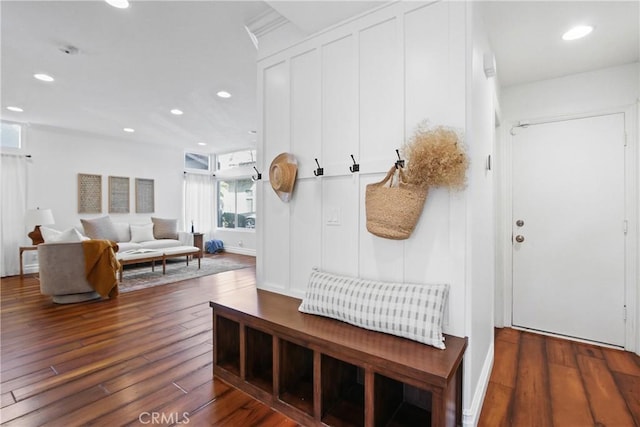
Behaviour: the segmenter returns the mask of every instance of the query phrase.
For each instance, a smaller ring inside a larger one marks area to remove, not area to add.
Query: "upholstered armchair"
[[[86,301],[101,298],[86,278],[83,247],[81,242],[66,242],[62,243],[45,243],[38,245],[39,271],[40,289],[42,294],[52,296],[53,302],[63,304]]]

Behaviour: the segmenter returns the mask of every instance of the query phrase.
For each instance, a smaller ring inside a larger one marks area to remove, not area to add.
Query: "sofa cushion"
[[[115,229],[117,236],[117,242],[129,242],[131,239],[130,227],[128,223],[118,222],[113,222],[113,225]]]
[[[320,315],[333,318],[368,329],[400,336],[442,349],[445,348],[442,326],[445,305],[449,290],[448,284],[419,284],[382,282],[338,275],[314,270],[311,274],[305,296],[299,308],[301,312]]]
[[[97,218],[91,219],[81,219],[85,234],[92,239],[105,239],[114,241],[118,241],[118,235],[109,215]]]
[[[130,225],[131,235],[131,241],[136,243],[154,240],[153,229],[153,225],[151,222],[150,224],[136,225],[132,224]]]
[[[127,251],[132,250],[139,249],[142,247],[140,243],[130,242],[118,242],[118,253],[126,252]]]
[[[155,239],[178,239],[178,234],[177,219],[166,219],[151,217],[151,220],[154,226],[153,228],[153,232]]]
[[[146,241],[139,243],[140,247],[146,249],[160,249],[172,247],[183,246],[183,244],[179,240],[169,239],[158,239],[156,240]]]
[[[41,226],[40,229],[42,235],[45,243],[60,242],[78,242],[83,240],[83,236],[74,228],[70,228],[66,230],[62,231],[56,230],[52,228]]]

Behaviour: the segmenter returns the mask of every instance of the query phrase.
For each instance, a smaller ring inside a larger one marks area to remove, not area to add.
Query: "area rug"
[[[125,266],[123,274],[123,279],[119,284],[119,291],[123,293],[176,282],[214,274],[226,271],[245,268],[251,265],[222,258],[212,258],[206,257],[201,259],[201,268],[198,270],[198,263],[197,259],[191,260],[187,266],[184,257],[176,259],[167,260],[166,270],[166,274],[162,275],[162,263],[156,261],[155,270],[151,271],[151,263],[136,264]]]

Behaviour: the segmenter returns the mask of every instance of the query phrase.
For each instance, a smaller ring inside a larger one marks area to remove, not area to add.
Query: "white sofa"
[[[142,239],[145,235],[132,236],[131,227],[133,226],[135,231],[136,225],[131,225],[127,223],[114,222],[113,224],[117,234],[117,239],[115,240],[118,244],[119,248],[118,253],[124,252],[137,249],[163,249],[171,247],[184,246],[193,246],[193,236],[191,233],[178,231],[176,239],[166,238],[155,238],[155,236],[148,236],[153,239]],[[84,232],[80,232],[85,236]]]
[[[64,231],[60,231],[46,227],[40,227],[45,243],[77,242],[86,239],[103,239],[115,241],[119,246],[118,254],[138,249],[150,249],[159,250],[181,246],[193,246],[193,234],[177,230],[177,220],[151,217],[149,221],[142,224],[133,224],[113,221],[109,216],[81,220],[82,225]]]
[[[193,246],[193,234],[177,230],[177,220],[151,217],[149,222],[138,224],[133,224],[112,221],[109,215],[97,218],[81,220],[82,226],[80,230],[81,234],[90,238],[111,240],[117,242],[119,247],[118,253],[139,249],[152,249],[156,250],[180,246]]]
[[[160,250],[178,247],[193,246],[193,237],[191,233],[177,231],[177,221],[157,218],[152,218],[150,223],[138,225],[112,221],[109,216],[88,220],[81,220],[82,226],[60,231],[47,227],[40,227],[45,243],[38,245],[39,267],[39,275],[42,295],[51,295],[56,303],[71,303],[100,298],[86,279],[83,247],[81,241],[91,238],[112,240],[118,244],[118,251],[115,256],[120,260],[125,256],[125,252],[142,248]]]

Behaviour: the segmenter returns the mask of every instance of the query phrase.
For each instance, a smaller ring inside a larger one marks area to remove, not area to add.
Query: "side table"
[[[37,250],[37,246],[35,245],[31,245],[27,246],[20,246],[19,249],[20,272],[20,277],[22,278],[24,277],[23,262],[23,253],[26,251],[33,251]]]
[[[199,248],[200,252],[196,255],[199,259],[203,257],[203,233],[194,232],[193,234],[192,232],[193,238],[193,246]]]

